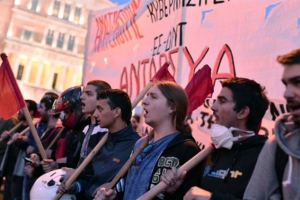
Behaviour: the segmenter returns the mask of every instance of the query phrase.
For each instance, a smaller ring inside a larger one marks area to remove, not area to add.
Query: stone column
[[[13,69],[12,69],[15,76],[16,78],[17,76],[17,75],[19,67],[19,59],[20,57],[18,53],[14,53],[15,57],[13,67]]]
[[[77,38],[80,36],[77,36],[76,38],[75,36],[74,42],[74,46],[73,51],[74,53],[78,53],[78,47],[79,39]]]
[[[52,89],[52,84],[54,76],[54,71],[55,65],[52,64],[50,67],[49,80],[48,81],[47,88]]]
[[[44,65],[43,61],[40,61],[37,73],[37,76],[35,81],[36,85],[37,83],[40,87],[42,75]]]
[[[84,14],[85,12],[84,7],[81,7],[81,11],[80,15],[79,24],[82,25],[84,24],[84,16],[85,18]]]
[[[58,18],[62,19],[63,17],[65,4],[62,2],[61,1],[59,13],[58,16]]]
[[[78,71],[75,67],[73,73],[73,74],[71,82],[71,85],[74,86],[76,85],[77,71]]]
[[[10,22],[9,27],[7,32],[7,36],[10,37],[14,36],[13,35],[14,19],[13,18]]]
[[[22,81],[27,82],[28,82],[29,77],[31,70],[32,59],[33,58],[29,57],[26,65],[24,71],[24,75],[22,79]]]
[[[53,8],[55,0],[51,0],[50,5],[49,3],[49,7],[47,11],[47,14],[52,16],[53,12]]]
[[[54,48],[56,48],[57,44],[58,36],[59,36],[59,32],[54,31],[56,32],[53,33],[53,37],[52,46]]]
[[[43,45],[47,44],[46,43],[46,39],[48,34],[49,28],[47,27],[46,26],[43,33],[42,44]]]
[[[75,10],[77,8],[71,5],[70,7],[70,11],[69,20],[71,22],[73,22],[74,18]]]
[[[69,38],[70,36],[66,34],[64,34],[63,47],[62,49],[66,51],[67,49]]]
[[[66,71],[66,67],[64,66],[62,66],[62,70],[60,74],[59,75],[59,80],[58,89],[61,91],[63,91],[67,88],[64,88],[64,84],[66,80],[67,81],[66,79],[65,81]]]

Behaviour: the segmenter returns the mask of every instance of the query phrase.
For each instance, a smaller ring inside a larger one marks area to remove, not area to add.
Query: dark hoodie
[[[203,175],[199,187],[211,192],[212,194],[211,200],[217,199],[219,200],[236,199],[242,199],[244,192],[249,181],[255,166],[257,159],[262,148],[267,138],[264,136],[259,135],[255,135],[239,142],[234,144],[230,150],[224,148],[218,149],[207,158],[202,164],[202,173]]]

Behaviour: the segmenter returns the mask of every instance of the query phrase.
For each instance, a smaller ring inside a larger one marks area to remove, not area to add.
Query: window
[[[53,42],[54,31],[52,30],[48,30],[48,33],[46,39],[46,44],[51,46]]]
[[[30,40],[32,36],[32,31],[27,30],[23,30],[23,39],[28,40]]]
[[[70,36],[68,41],[68,45],[67,50],[72,51],[73,51],[74,48],[75,38],[74,36]]]
[[[24,69],[24,65],[19,65],[17,75],[16,79],[17,77],[17,80],[21,80],[22,78],[23,73]]]
[[[81,8],[77,7],[75,8],[74,17],[74,21],[73,22],[77,24],[79,23],[81,15]]]
[[[65,4],[64,15],[63,14],[63,19],[68,20],[70,15],[71,5],[69,4]]]
[[[60,1],[56,0],[55,1],[53,7],[53,14],[51,15],[55,16],[58,16],[60,8]]]
[[[36,11],[37,9],[38,4],[38,0],[31,0],[31,5],[30,9]]]
[[[56,74],[55,72],[54,75],[52,85],[52,89],[55,89],[56,88],[56,84],[58,76],[57,72]]]
[[[64,43],[64,38],[65,34],[63,33],[59,33],[59,36],[57,42],[57,46],[58,48],[62,48]]]

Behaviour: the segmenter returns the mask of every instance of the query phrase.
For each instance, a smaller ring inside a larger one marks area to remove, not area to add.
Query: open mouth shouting
[[[85,107],[85,103],[81,102],[81,109],[84,109]]]

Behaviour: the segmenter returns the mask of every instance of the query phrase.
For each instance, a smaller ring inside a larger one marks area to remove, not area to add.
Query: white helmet
[[[52,200],[52,199],[56,194],[56,192],[62,181],[66,173],[65,171],[61,169],[57,169],[44,174],[37,179],[32,188],[30,192],[30,199],[33,200]],[[61,196],[60,200],[76,200],[76,199],[75,195],[71,194],[65,194]]]

